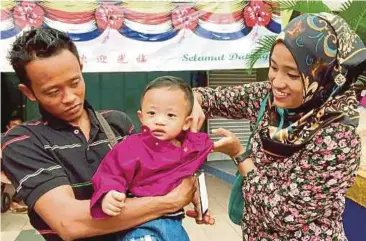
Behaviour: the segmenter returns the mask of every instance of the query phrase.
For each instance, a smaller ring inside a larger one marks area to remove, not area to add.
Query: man
[[[54,29],[46,28],[27,31],[17,38],[10,52],[9,59],[20,81],[19,88],[28,99],[38,102],[42,116],[39,120],[23,124],[13,129],[7,133],[2,144],[5,172],[16,187],[17,196],[23,199],[29,208],[29,215],[32,225],[43,235],[46,240],[70,240],[88,238],[82,240],[114,240],[113,232],[131,228],[145,222],[178,210],[185,206],[191,201],[195,191],[193,178],[187,178],[174,190],[165,196],[127,199],[125,207],[119,216],[114,217],[103,220],[93,220],[89,213],[90,198],[93,191],[90,180],[102,159],[110,149],[106,135],[102,132],[93,109],[85,100],[85,83],[81,72],[82,68],[76,46],[67,35]],[[128,116],[121,112],[111,111],[103,114],[119,141],[126,135],[133,133],[133,126]],[[213,219],[207,218],[205,222],[213,223]]]

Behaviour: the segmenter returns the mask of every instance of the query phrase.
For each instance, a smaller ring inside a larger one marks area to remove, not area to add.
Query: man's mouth
[[[65,112],[68,113],[72,114],[77,112],[79,109],[81,105],[82,104],[79,104],[75,105],[67,109]]]

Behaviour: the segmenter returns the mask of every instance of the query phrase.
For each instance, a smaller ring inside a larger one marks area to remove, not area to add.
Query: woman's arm
[[[201,87],[193,89],[197,101],[202,108],[206,116],[210,117],[215,116],[220,116],[232,119],[247,119],[253,121],[255,121],[262,101],[271,89],[270,82],[255,82],[253,83],[230,87],[218,87],[214,89],[209,87]]]
[[[322,217],[333,207],[334,201],[344,196],[348,188],[352,185],[360,159],[361,149],[360,139],[355,132],[355,128],[337,123],[325,128],[313,138],[313,142],[309,143],[304,150],[290,158],[282,159],[277,163],[258,169],[254,164],[255,153],[238,165],[238,169],[244,177],[243,188],[247,205],[253,206],[261,217],[266,217],[262,220],[264,225],[280,232],[288,230],[294,231],[313,221]],[[215,150],[225,153],[232,157],[241,155],[244,151],[234,134],[226,130],[219,129],[218,134],[226,136],[215,143]],[[278,182],[279,174],[283,182]]]

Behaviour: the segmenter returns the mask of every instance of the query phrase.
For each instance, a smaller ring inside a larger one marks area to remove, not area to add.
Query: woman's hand
[[[212,131],[214,135],[224,136],[223,138],[219,140],[214,143],[214,151],[219,152],[226,154],[231,157],[235,157],[239,155],[240,154],[244,153],[245,149],[244,148],[240,143],[239,139],[232,132],[222,128],[220,128]]]
[[[198,132],[202,126],[205,120],[205,115],[201,107],[202,102],[202,98],[200,94],[198,93],[194,93],[194,103],[191,115],[193,118],[191,126],[191,131],[194,132]]]

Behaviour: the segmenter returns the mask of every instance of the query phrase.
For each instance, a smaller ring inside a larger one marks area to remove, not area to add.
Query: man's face
[[[80,65],[76,57],[68,50],[63,50],[58,54],[48,58],[33,60],[24,67],[31,82],[31,89],[24,85],[19,86],[22,92],[32,101],[38,101],[42,108],[54,116],[70,123],[77,122],[83,114],[84,108],[83,109],[85,94],[85,85]]]

